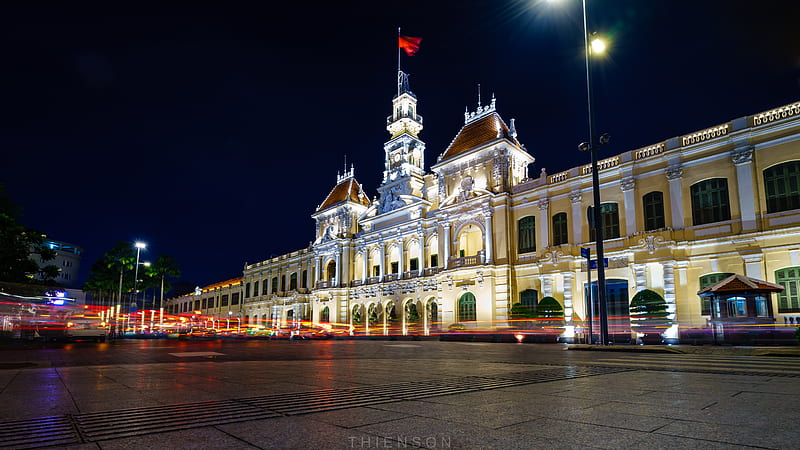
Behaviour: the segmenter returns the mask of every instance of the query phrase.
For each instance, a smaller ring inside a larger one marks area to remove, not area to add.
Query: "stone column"
[[[316,285],[316,284],[320,279],[321,281],[321,269],[323,258],[322,256],[318,256],[320,257],[316,258],[315,277],[314,283],[311,285]],[[279,273],[277,276],[280,277]],[[279,290],[279,285],[278,288]]]
[[[369,268],[369,257],[370,253],[368,247],[364,246],[363,251],[363,275],[362,279],[366,284],[366,279],[370,277]]]
[[[676,302],[674,267],[674,262],[663,262],[664,289],[664,296],[667,306],[668,318],[675,320],[676,318]]]
[[[542,297],[552,296],[552,284],[553,280],[551,275],[541,275],[542,293]]]
[[[443,259],[443,268],[446,270],[449,266],[449,260],[451,243],[450,240],[450,226],[449,222],[442,222],[443,230],[443,248],[444,252]]]
[[[745,270],[746,276],[757,279],[762,280],[764,279],[762,272],[762,261],[763,259],[762,254],[758,253],[760,254],[743,255],[743,259],[745,264]]]
[[[537,202],[539,213],[538,223],[536,227],[539,236],[538,243],[538,250],[542,251],[549,246],[549,198],[543,198]]]
[[[672,229],[684,229],[684,216],[681,181],[682,173],[682,168],[678,165],[672,165],[666,169],[666,176],[669,182],[671,211],[672,219]]]
[[[625,230],[627,236],[633,235],[636,231],[636,215],[637,207],[634,189],[635,183],[635,179],[631,176],[622,178],[620,186],[624,196],[623,206],[625,210],[626,225]]]
[[[402,237],[398,237],[398,243],[399,249],[398,253],[399,257],[398,264],[398,271],[400,277],[405,272],[405,266],[404,262],[405,256],[404,242]]]
[[[343,272],[341,265],[342,255],[341,248],[335,252],[335,269],[334,279],[331,287],[336,287],[340,286],[341,282],[341,275]]]
[[[493,209],[488,207],[483,211],[484,216],[485,234],[485,246],[484,244],[485,252],[485,264],[491,264],[493,261],[493,229],[492,225]]]
[[[385,265],[386,255],[385,244],[382,240],[379,244],[380,248],[380,255],[379,253],[380,260],[379,264],[380,268],[380,272],[379,276],[380,276],[382,280],[386,272],[385,271]]]
[[[564,306],[565,320],[568,324],[572,322],[573,310],[573,288],[574,274],[571,272],[565,272],[562,274],[563,278],[563,284]]]
[[[635,275],[636,291],[638,292],[647,288],[646,271],[646,264],[633,264],[633,270]]]
[[[576,245],[583,243],[582,230],[584,219],[582,208],[582,197],[580,191],[574,191],[569,196],[572,206],[572,218],[571,216],[573,234],[571,242]]]
[[[424,255],[425,255],[425,243],[424,232],[420,229],[418,232],[419,254],[418,255],[418,269],[420,276],[424,268],[426,267]]]
[[[735,148],[731,155],[733,162],[736,168],[736,176],[737,180],[741,222],[743,231],[752,230],[756,229],[755,203],[753,183],[753,169],[752,165],[753,147],[751,146]]]

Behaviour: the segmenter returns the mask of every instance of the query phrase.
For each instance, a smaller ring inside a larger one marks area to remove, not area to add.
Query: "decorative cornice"
[[[753,146],[748,146],[746,147],[734,149],[731,153],[732,160],[735,165],[739,165],[751,163],[752,161],[753,150],[754,150]]]
[[[671,181],[674,180],[679,179],[682,177],[683,171],[680,165],[675,165],[669,167],[665,170],[666,178]]]
[[[546,211],[549,207],[550,199],[545,197],[537,201],[536,203],[540,211]]]

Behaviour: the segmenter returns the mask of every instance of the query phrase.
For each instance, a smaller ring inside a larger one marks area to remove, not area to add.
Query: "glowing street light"
[[[139,266],[140,254],[141,250],[146,248],[146,243],[136,241],[135,244],[135,248],[137,249],[137,253],[135,269],[134,284],[134,288],[133,288],[135,299],[138,297],[137,285],[138,279],[138,270]]]
[[[606,133],[597,138],[595,128],[595,116],[592,103],[593,102],[591,58],[592,54],[598,55],[606,50],[606,43],[594,33],[590,36],[587,24],[587,15],[586,0],[582,0],[583,28],[584,38],[588,120],[589,142],[584,142],[579,145],[579,150],[590,153],[591,159],[593,195],[593,222],[595,233],[597,268],[597,303],[599,304],[600,344],[605,346],[608,342],[608,326],[606,296],[606,286],[604,260],[603,237],[599,176],[598,171],[597,150],[608,143],[611,137]],[[589,299],[586,312],[588,328],[589,344],[592,340],[592,303],[591,299],[592,287],[589,283]],[[587,272],[591,271],[590,261],[587,261]],[[555,3],[560,0],[546,0],[550,3]]]

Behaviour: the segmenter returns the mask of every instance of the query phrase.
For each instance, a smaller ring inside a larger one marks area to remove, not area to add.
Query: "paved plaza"
[[[172,352],[175,362],[43,367],[5,361],[0,376],[0,444],[14,448],[52,447],[82,449],[199,448],[499,448],[795,448],[800,440],[796,408],[800,395],[798,358],[737,357],[721,355],[632,355],[640,359],[628,364],[629,352],[590,352],[593,359],[554,364],[502,361],[493,352],[507,344],[473,343],[375,342],[358,358],[295,360],[225,361],[225,350]],[[458,359],[418,356],[433,346],[451,346]],[[488,357],[464,358],[471,351],[490,352]],[[397,357],[388,359],[384,351],[392,351]]]

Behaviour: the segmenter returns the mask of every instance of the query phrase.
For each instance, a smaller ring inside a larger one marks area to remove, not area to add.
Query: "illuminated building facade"
[[[527,177],[527,166],[535,160],[518,139],[514,120],[504,121],[497,111],[495,99],[465,114],[463,127],[426,171],[424,142],[419,138],[424,125],[405,75],[401,71],[387,126],[391,138],[384,144],[385,166],[377,198],[370,200],[350,169],[339,175],[335,186],[313,214],[317,232],[310,247],[244,267],[242,320],[250,326],[287,327],[304,320],[345,324],[358,334],[414,333],[429,334],[456,324],[467,329],[491,329],[507,327],[512,304],[520,303],[534,307],[542,297],[554,297],[563,308],[566,320],[565,339],[575,337],[575,325],[587,316],[587,271],[581,248],[594,250],[593,233],[586,218],[592,216],[591,168],[589,164],[548,175],[543,168],[537,178]],[[696,293],[734,273],[786,286],[783,293],[771,296],[773,318],[779,324],[797,323],[800,317],[800,102],[622,153],[599,162],[610,324],[617,342],[631,339],[628,303],[636,293],[648,288],[662,296],[673,324],[663,335],[676,340],[681,329],[708,327],[711,305]]]
[[[51,265],[56,266],[59,270],[59,275],[53,280],[67,287],[74,287],[77,283],[82,251],[80,247],[64,242],[52,240],[45,240],[44,245],[49,248],[55,250],[57,256],[52,260],[42,262],[41,258],[35,257],[40,267]],[[41,274],[36,276],[41,279]]]

